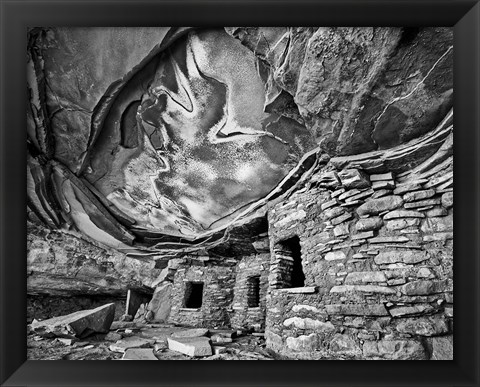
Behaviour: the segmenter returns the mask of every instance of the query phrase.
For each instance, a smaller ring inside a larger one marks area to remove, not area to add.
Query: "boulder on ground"
[[[70,337],[75,336],[81,338],[85,337],[93,333],[108,333],[115,315],[115,303],[110,303],[94,309],[79,311],[63,316],[55,317],[45,320],[32,322],[31,329],[38,334],[63,337]]]
[[[170,350],[176,351],[189,356],[193,357],[212,356],[212,349],[210,345],[210,339],[206,337],[200,337],[178,338],[174,338],[168,337],[168,346]]]

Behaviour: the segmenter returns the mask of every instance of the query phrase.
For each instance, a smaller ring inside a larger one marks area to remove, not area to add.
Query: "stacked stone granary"
[[[155,66],[160,66],[159,76],[166,49],[178,41],[194,53],[196,34],[195,29],[138,29],[122,41],[125,31],[109,29],[107,35],[62,29],[31,31],[29,69],[31,108],[29,114],[28,205],[28,286],[30,296],[119,297],[127,291],[141,293],[141,307],[125,307],[136,319],[210,328],[221,327],[264,332],[268,349],[291,359],[451,359],[453,355],[453,142],[452,29],[446,28],[232,28],[203,34],[249,56],[263,94],[248,101],[239,97],[241,107],[261,101],[261,112],[270,114],[261,132],[240,134],[240,145],[249,136],[266,148],[280,174],[270,181],[263,168],[252,167],[248,146],[225,160],[225,165],[242,156],[236,175],[258,181],[259,187],[232,185],[230,175],[220,176],[212,192],[234,195],[238,202],[222,205],[220,218],[214,221],[210,212],[204,224],[180,205],[181,195],[168,195],[172,187],[163,186],[165,197],[157,197],[163,170],[155,176],[157,153],[168,159],[159,134],[149,126],[138,130],[134,120],[146,95],[144,79],[155,79]],[[120,53],[128,57],[105,70],[100,81],[96,69],[101,61],[89,42],[93,39],[102,48],[108,40],[112,55]],[[201,166],[218,167],[221,141],[208,135],[199,154],[209,160]],[[70,60],[64,46],[75,40],[74,49],[86,52],[84,70],[59,65]],[[78,81],[92,88],[86,95],[78,92]],[[199,184],[199,196],[215,198]],[[203,168],[194,182],[210,178]],[[152,149],[142,136],[148,128]]]
[[[343,356],[350,358],[397,359],[423,359],[441,357],[445,347],[452,349],[453,317],[453,170],[452,157],[436,155],[419,166],[407,170],[405,159],[416,145],[412,144],[389,155],[381,154],[364,155],[364,159],[332,158],[327,166],[313,175],[308,186],[273,206],[268,212],[270,244],[272,252],[267,300],[266,328],[267,344],[270,348],[290,356],[305,358],[332,358]],[[304,287],[291,288],[292,257],[284,252],[277,254],[278,246],[293,237],[299,237],[301,268],[305,276]],[[445,127],[440,127],[435,134],[445,132]]]

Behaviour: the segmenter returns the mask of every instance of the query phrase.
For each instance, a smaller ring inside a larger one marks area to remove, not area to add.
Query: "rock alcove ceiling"
[[[53,347],[53,358],[118,358],[125,351],[124,359],[146,356],[151,360],[194,355],[216,360],[238,358],[238,344],[248,346],[245,356],[259,358],[320,359],[453,359],[453,28],[228,27],[212,29],[184,28],[31,28],[28,33],[27,174],[28,192],[27,279],[30,358],[45,358]],[[93,342],[80,353],[73,342],[91,331],[64,332],[73,324],[81,328],[85,320],[101,322],[90,328],[115,344]],[[60,343],[76,349],[63,357],[51,335],[71,335]],[[194,326],[198,329],[175,332],[178,326]],[[185,347],[182,337],[199,336]]]
[[[447,28],[250,28],[233,27],[222,29],[164,28],[34,28],[29,31],[28,54],[28,202],[30,218],[55,230],[73,234],[138,258],[167,257],[198,251],[203,254],[227,256],[250,251],[257,234],[267,231],[264,218],[269,203],[305,186],[312,174],[320,169],[335,169],[335,159],[357,155],[373,155],[417,143],[430,136],[452,106],[452,30]],[[425,147],[397,168],[399,173],[418,165],[437,152],[448,134],[444,132],[438,141]]]

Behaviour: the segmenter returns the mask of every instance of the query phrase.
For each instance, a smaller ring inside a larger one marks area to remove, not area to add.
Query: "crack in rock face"
[[[236,210],[265,196],[298,162],[304,153],[316,146],[307,129],[291,119],[264,112],[264,86],[258,73],[254,54],[222,30],[191,31],[139,71],[113,104],[98,140],[94,147],[85,176],[111,203],[136,221],[136,227],[172,235],[193,237],[213,226],[219,226],[229,221]]]

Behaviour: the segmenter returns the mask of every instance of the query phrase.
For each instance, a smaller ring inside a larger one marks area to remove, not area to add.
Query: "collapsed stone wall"
[[[403,163],[403,172],[388,171],[376,172],[371,163],[365,168],[351,168],[352,163],[337,163],[345,168],[332,169],[335,159],[311,178],[312,184],[274,205],[269,211],[271,262],[267,300],[266,337],[269,348],[289,357],[315,359],[330,358],[373,359],[451,359],[453,355],[453,191],[453,165],[451,157],[443,157],[443,161],[436,156],[417,167]],[[305,278],[305,287],[287,288],[292,260],[278,249],[281,242],[298,235],[301,248],[302,267]]]
[[[233,299],[233,291],[235,279],[235,272],[234,265],[237,261],[229,262],[228,260],[222,265],[209,263],[207,262],[202,266],[197,266],[200,262],[195,262],[194,264],[186,263],[179,266],[174,275],[172,293],[172,304],[168,321],[175,324],[191,326],[202,326],[207,327],[230,326],[230,320],[228,312]],[[188,283],[203,283],[201,307],[192,308],[186,307],[186,296]]]
[[[243,257],[236,267],[236,279],[233,291],[234,294],[232,307],[231,324],[232,328],[264,330],[265,326],[266,302],[266,294],[268,286],[268,278],[270,254],[267,253]],[[252,279],[258,278],[258,299],[251,301],[249,298],[257,296],[256,289],[252,291],[251,287],[256,283]],[[259,306],[255,306],[256,302],[258,300],[258,305]]]

